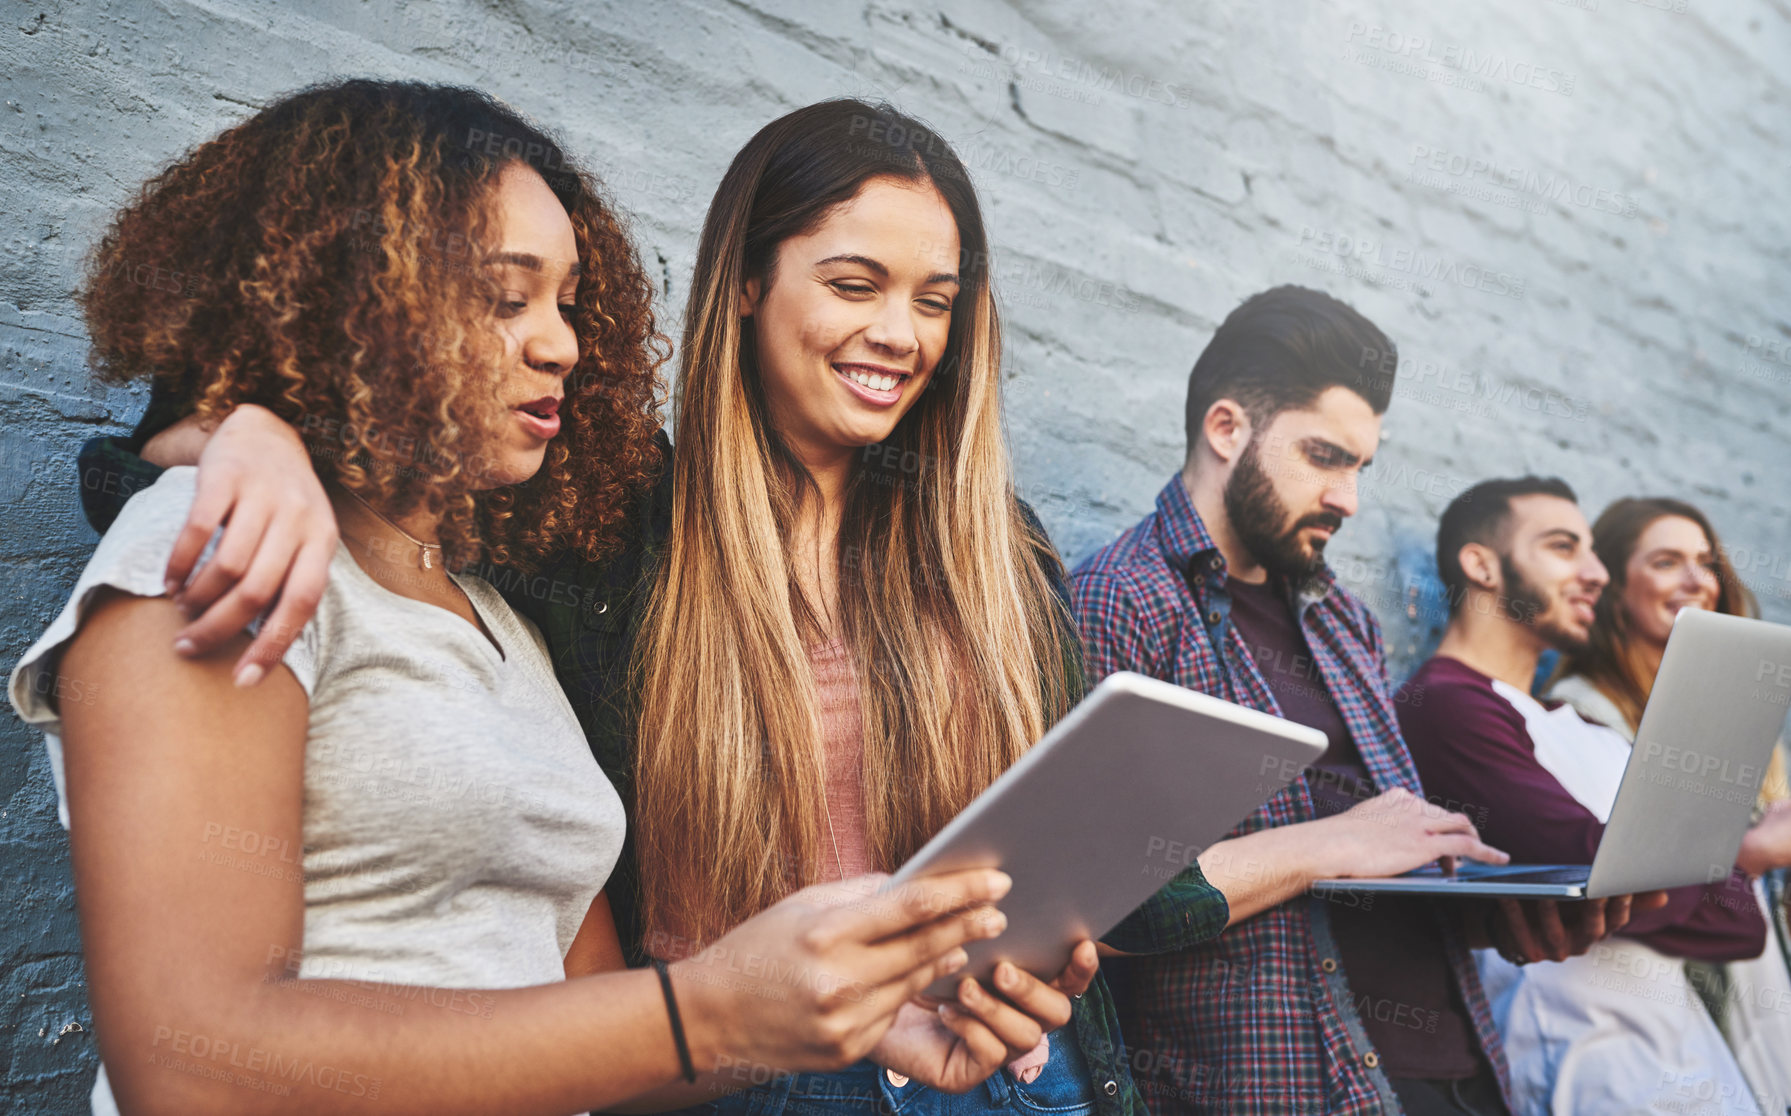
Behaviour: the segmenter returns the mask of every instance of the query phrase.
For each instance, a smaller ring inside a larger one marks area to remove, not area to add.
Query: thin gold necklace
[[[845,878],[842,858],[835,833],[826,787],[827,773],[823,762],[822,805],[835,858],[837,875],[841,881]]]
[[[363,498],[351,490],[344,488],[343,491],[353,498],[384,524],[396,531],[419,549],[421,565],[422,569],[432,569],[429,551],[442,549],[442,543],[429,543],[419,539],[409,533],[375,508]]]

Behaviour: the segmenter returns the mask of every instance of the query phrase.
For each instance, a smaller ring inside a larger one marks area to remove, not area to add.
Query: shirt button
[[[1116,1096],[1119,1090],[1116,1081],[1110,1079],[1104,1083],[1102,1087],[1104,1094],[1109,1097]]]
[[[592,602],[591,610],[594,615],[602,615],[606,614],[608,608],[608,604],[607,600],[596,600]]]
[[[1206,618],[1208,624],[1216,624],[1220,622],[1221,616],[1219,612],[1215,610],[1207,613]]]
[[[1338,967],[1336,960],[1329,958],[1323,958],[1320,964],[1322,970],[1327,974],[1336,972]]]
[[[886,1077],[890,1084],[899,1089],[909,1083],[910,1078],[899,1073],[892,1069],[886,1069]]]
[[[1210,569],[1217,571],[1223,569],[1224,565],[1224,559],[1220,556],[1216,554],[1210,560]]]
[[[1376,1052],[1371,1051],[1363,1056],[1363,1064],[1371,1069],[1378,1068],[1380,1060]]]

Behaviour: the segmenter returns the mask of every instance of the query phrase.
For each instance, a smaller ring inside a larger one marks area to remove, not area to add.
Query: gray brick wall
[[[0,27],[0,506],[0,661],[10,665],[58,607],[94,541],[79,517],[71,455],[80,439],[133,422],[142,395],[87,383],[82,325],[70,297],[79,259],[110,212],[162,163],[284,91],[329,74],[378,74],[481,85],[562,130],[633,214],[640,251],[663,272],[665,323],[678,321],[702,207],[732,153],[760,124],[801,103],[845,93],[891,98],[959,145],[984,191],[1007,313],[1010,433],[1024,487],[1072,562],[1139,517],[1181,459],[1184,374],[1215,324],[1245,294],[1287,280],[1322,287],[1354,302],[1396,338],[1406,359],[1361,513],[1332,546],[1338,568],[1385,620],[1398,675],[1434,638],[1434,621],[1412,596],[1429,575],[1433,520],[1451,496],[1482,476],[1532,470],[1567,476],[1594,511],[1616,495],[1653,491],[1690,497],[1711,512],[1770,617],[1791,621],[1791,520],[1785,435],[1791,400],[1791,180],[1786,175],[1791,6],[1783,0],[1399,0],[1069,4],[815,2],[303,4],[14,1]],[[0,1022],[7,1111],[80,1112],[95,1063],[66,855],[40,742],[9,713],[0,718]]]

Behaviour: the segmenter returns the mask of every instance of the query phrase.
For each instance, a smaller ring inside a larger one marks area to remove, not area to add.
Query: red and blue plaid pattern
[[[1400,1108],[1357,1014],[1331,934],[1324,900],[1294,900],[1244,922],[1205,944],[1173,940],[1182,917],[1168,888],[1127,921],[1159,928],[1168,952],[1129,961],[1133,981],[1123,1029],[1141,1092],[1152,1112],[1343,1113],[1397,1112]],[[1281,711],[1243,639],[1230,623],[1224,562],[1177,475],[1158,495],[1156,511],[1082,564],[1072,575],[1089,683],[1123,668],[1269,712]],[[1336,585],[1328,568],[1295,607],[1315,663],[1379,791],[1401,786],[1420,794],[1420,782],[1399,730],[1378,622],[1367,607]],[[1441,922],[1451,968],[1485,1055],[1504,1089],[1509,1087],[1504,1055],[1470,952],[1450,924]],[[1314,819],[1316,810],[1305,779],[1278,793],[1234,830],[1233,835]]]

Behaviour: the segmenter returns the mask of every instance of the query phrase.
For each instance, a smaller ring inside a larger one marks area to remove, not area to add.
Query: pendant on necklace
[[[423,569],[431,569],[430,554],[430,548],[426,546],[420,547],[421,555],[421,564]]]

